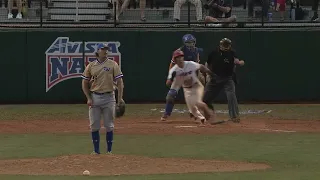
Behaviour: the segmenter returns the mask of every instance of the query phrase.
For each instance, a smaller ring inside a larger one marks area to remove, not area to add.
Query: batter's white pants
[[[204,86],[201,84],[199,83],[190,88],[183,88],[184,92],[185,99],[188,107],[191,111],[194,116],[198,119],[205,119],[205,118],[200,112],[198,109],[197,104],[200,102],[202,102],[203,94],[204,90]]]
[[[169,88],[172,89],[176,90],[177,94],[180,89],[181,85],[181,84],[174,80],[172,83],[171,87]],[[190,113],[191,113],[197,118],[199,118],[195,115],[200,114],[201,114],[197,107],[196,108],[196,109],[193,113],[192,110],[188,105],[187,103],[187,105],[189,112]]]
[[[196,18],[198,21],[202,20],[202,4],[201,0],[188,0],[192,4],[196,7]],[[176,0],[174,4],[174,19],[180,20],[180,16],[181,6],[187,2],[187,0],[181,0]]]

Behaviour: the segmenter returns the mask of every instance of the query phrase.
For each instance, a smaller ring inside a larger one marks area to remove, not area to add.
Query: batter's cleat
[[[200,119],[200,126],[205,126],[206,119]]]
[[[240,123],[240,118],[238,117],[236,118],[232,118],[229,120],[235,123]]]
[[[98,155],[101,154],[94,151],[90,153],[92,154],[90,155]]]
[[[193,118],[196,122],[197,118],[191,113],[189,113],[189,117],[192,119]]]
[[[161,117],[161,121],[166,121],[168,117],[168,115],[164,115]]]
[[[110,151],[109,151],[105,154],[109,155],[113,155],[114,154]]]

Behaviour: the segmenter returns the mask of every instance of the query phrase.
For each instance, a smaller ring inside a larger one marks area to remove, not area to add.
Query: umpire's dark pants
[[[226,77],[222,77],[214,75],[208,83],[206,84],[205,89],[205,93],[203,99],[203,101],[207,104],[209,108],[213,110],[213,104],[212,106],[213,101],[219,94],[223,88],[227,96],[229,113],[230,118],[235,118],[239,117],[239,113],[238,104],[235,92],[235,84],[232,76]]]

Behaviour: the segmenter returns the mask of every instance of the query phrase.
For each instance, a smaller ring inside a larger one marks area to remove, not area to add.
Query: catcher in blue
[[[184,55],[184,61],[191,61],[199,63],[200,61],[200,57],[199,55],[200,49],[195,46],[196,42],[196,38],[192,35],[191,34],[187,34],[182,37],[183,46],[177,49],[182,51]],[[166,121],[167,119],[171,114],[173,110],[175,100],[179,90],[181,86],[177,85],[173,83],[170,88],[169,92],[167,93],[166,100],[165,112],[161,118],[162,121]],[[198,72],[197,70],[197,75],[200,81],[204,86],[205,84],[205,79],[203,74]],[[169,70],[176,64],[174,60],[174,58],[172,58],[169,68]],[[193,118],[197,119],[196,114],[195,116],[189,108],[189,113],[191,118]]]
[[[210,119],[211,115],[211,111],[208,107],[202,100],[203,95],[204,91],[204,87],[198,78],[197,73],[199,70],[205,73],[212,74],[210,70],[203,65],[196,62],[190,61],[184,61],[184,53],[180,50],[176,50],[173,54],[173,59],[175,64],[170,70],[167,78],[166,85],[170,87],[173,83],[178,87],[183,87],[184,94],[187,105],[189,109],[196,118],[200,119],[201,124],[204,125],[205,121]],[[199,110],[203,111],[204,117],[200,112]]]
[[[114,122],[116,110],[115,87],[114,87],[116,83],[118,95],[117,107],[124,103],[123,98],[123,81],[122,79],[123,75],[117,63],[112,60],[107,58],[108,52],[108,44],[99,44],[96,51],[97,58],[96,60],[88,64],[85,69],[82,76],[82,89],[87,99],[87,104],[89,107],[89,117],[91,133],[94,150],[91,154],[100,154],[100,132],[99,134],[100,126],[100,121],[102,117],[106,131],[106,142],[107,146],[106,149],[107,153],[111,153],[112,150]]]

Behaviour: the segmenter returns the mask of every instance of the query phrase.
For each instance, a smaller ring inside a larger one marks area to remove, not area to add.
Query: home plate
[[[196,126],[175,126],[175,128],[194,128],[198,126]]]

